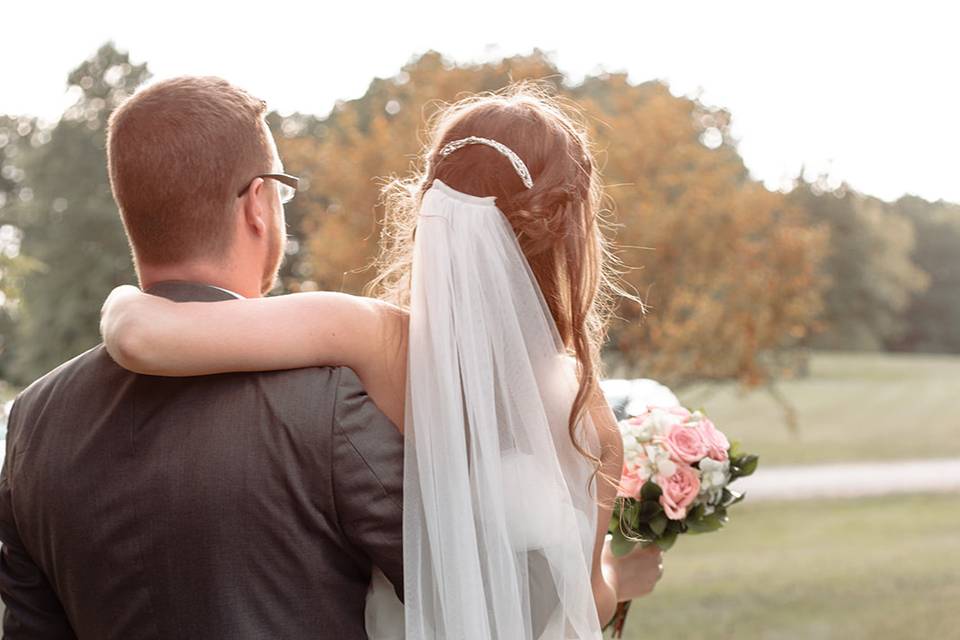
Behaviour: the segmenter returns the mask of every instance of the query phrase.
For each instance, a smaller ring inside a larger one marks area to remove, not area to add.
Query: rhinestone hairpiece
[[[533,181],[528,169],[520,157],[511,149],[505,145],[497,141],[491,139],[475,136],[470,136],[465,138],[452,141],[446,144],[439,152],[442,157],[446,157],[453,152],[465,146],[472,144],[483,144],[493,148],[508,158],[527,189],[533,188]]]

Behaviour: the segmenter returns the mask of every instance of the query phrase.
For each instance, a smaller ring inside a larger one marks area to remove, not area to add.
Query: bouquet
[[[746,494],[733,491],[728,487],[736,478],[752,474],[758,465],[758,456],[739,452],[739,442],[732,443],[701,411],[691,411],[680,406],[649,406],[641,413],[619,423],[624,449],[624,462],[618,496],[610,526],[612,552],[618,557],[629,553],[636,545],[647,546],[655,544],[663,551],[669,550],[680,533],[704,533],[720,529],[727,521],[727,509],[744,498]],[[617,613],[608,625],[613,627],[613,637],[620,638],[630,602],[618,604]]]

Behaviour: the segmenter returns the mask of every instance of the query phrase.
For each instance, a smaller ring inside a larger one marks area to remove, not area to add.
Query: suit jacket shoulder
[[[6,604],[5,638],[115,637],[136,638],[200,637],[213,639],[267,637],[314,638],[319,630],[344,639],[363,638],[363,607],[373,561],[398,585],[402,584],[401,522],[402,437],[368,398],[353,372],[343,368],[320,368],[169,379],[133,374],[116,365],[100,345],[59,366],[19,394],[9,421],[8,454],[0,481],[0,538],[4,543],[0,574],[0,591]]]

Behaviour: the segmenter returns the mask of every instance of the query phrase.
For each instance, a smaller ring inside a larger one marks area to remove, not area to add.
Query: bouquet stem
[[[618,639],[622,637],[628,611],[632,601],[619,602],[613,617],[607,626],[612,628],[612,633],[611,638]]]

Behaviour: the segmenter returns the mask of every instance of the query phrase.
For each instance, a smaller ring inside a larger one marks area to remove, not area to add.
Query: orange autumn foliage
[[[472,92],[495,91],[516,80],[538,80],[583,109],[595,142],[609,199],[606,217],[626,268],[623,277],[650,306],[647,313],[633,303],[621,305],[610,334],[608,358],[620,374],[653,377],[673,386],[700,379],[736,379],[753,386],[778,376],[778,359],[810,333],[821,310],[824,282],[818,273],[827,238],[825,230],[810,224],[803,210],[751,179],[729,135],[730,113],[672,93],[659,81],[631,84],[623,74],[604,74],[570,87],[549,59],[539,52],[481,65],[452,65],[432,51],[409,63],[395,78],[374,80],[363,98],[339,104],[329,116],[280,141],[286,166],[306,179],[307,188],[295,201],[308,256],[300,277],[312,288],[360,292],[374,274],[368,267],[376,256],[379,239],[379,187],[385,177],[407,172],[419,151],[424,123],[442,103]]]

